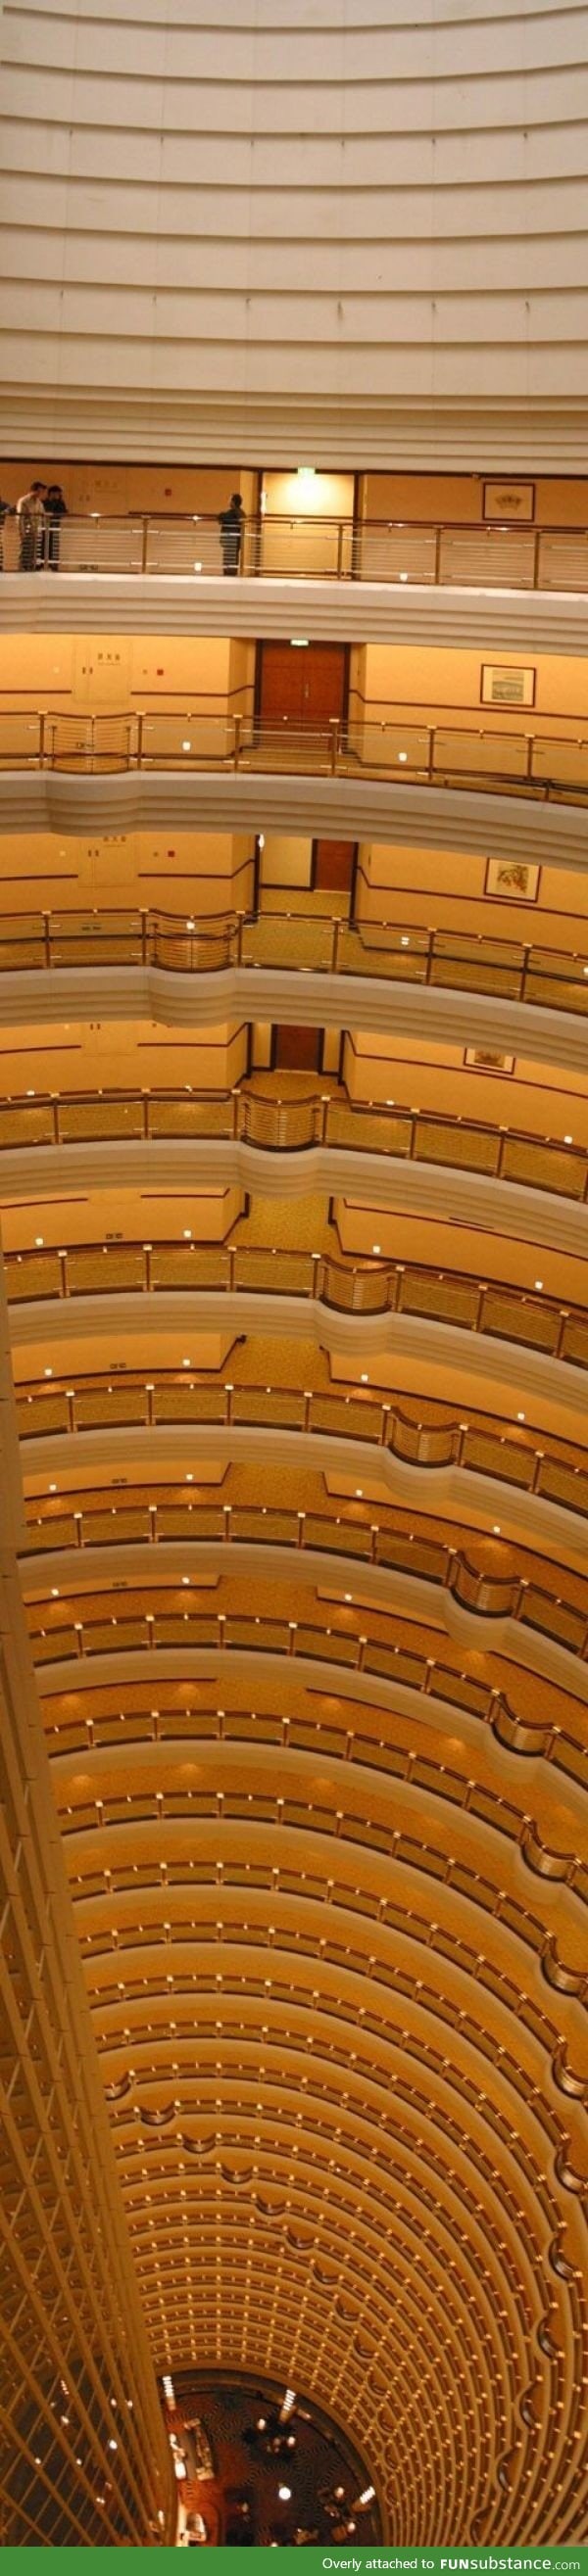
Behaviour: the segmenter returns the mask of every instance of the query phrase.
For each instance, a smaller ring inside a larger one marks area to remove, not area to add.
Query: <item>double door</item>
[[[344,722],[347,704],[348,648],[337,643],[270,642],[262,642],[259,648],[257,691],[258,718],[261,728],[275,731],[279,729],[326,731],[332,721]]]

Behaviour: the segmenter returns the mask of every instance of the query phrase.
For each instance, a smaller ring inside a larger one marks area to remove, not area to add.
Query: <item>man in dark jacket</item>
[[[224,574],[235,576],[238,572],[241,551],[244,519],[244,510],[240,493],[236,492],[231,497],[230,504],[219,515]]]

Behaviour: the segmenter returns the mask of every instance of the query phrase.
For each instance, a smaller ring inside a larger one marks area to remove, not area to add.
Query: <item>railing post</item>
[[[337,553],[337,565],[336,576],[339,581],[343,573],[344,522],[341,519],[338,524]]]
[[[136,764],[138,769],[142,767],[144,732],[144,719],[145,711],[141,710],[136,710],[137,725]]]
[[[333,776],[337,774],[339,751],[340,723],[338,718],[329,718],[330,738],[330,771]]]
[[[331,971],[335,972],[339,972],[339,949],[340,943],[341,921],[340,916],[336,916],[332,925],[332,940]]]
[[[434,576],[434,582],[437,587],[440,583],[441,577],[441,552],[442,536],[443,532],[441,526],[436,526],[435,533]]]
[[[50,915],[45,912],[43,916],[44,934],[44,957],[46,966],[50,966],[51,962],[51,944]]]
[[[540,588],[540,573],[541,543],[542,533],[540,528],[536,528],[534,534],[533,557],[533,588],[536,590]]]
[[[143,575],[147,570],[148,552],[148,546],[150,523],[150,514],[144,512],[142,522],[142,538],[141,561],[141,571]]]
[[[241,748],[242,716],[240,712],[234,712],[233,719],[234,732],[233,755],[233,766],[235,770],[239,770]]]
[[[148,927],[149,915],[146,909],[142,907],[140,916],[141,922],[141,958],[144,965],[148,964]]]
[[[39,746],[38,753],[39,765],[42,769],[45,764],[45,755],[46,741],[45,730],[46,726],[47,710],[41,709],[39,712]]]

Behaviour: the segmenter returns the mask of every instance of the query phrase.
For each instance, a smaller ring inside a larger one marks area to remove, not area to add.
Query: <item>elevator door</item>
[[[273,728],[310,726],[325,730],[331,719],[344,719],[346,698],[347,656],[345,645],[321,643],[297,646],[290,643],[270,641],[260,645],[259,698],[260,725]]]

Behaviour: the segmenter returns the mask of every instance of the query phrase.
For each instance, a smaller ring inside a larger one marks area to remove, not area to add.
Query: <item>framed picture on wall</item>
[[[523,862],[490,859],[487,864],[484,893],[494,899],[526,903],[536,902],[540,883],[540,867]]]
[[[515,1057],[489,1048],[467,1047],[464,1052],[463,1062],[465,1067],[483,1073],[490,1073],[511,1076],[514,1070]]]
[[[507,482],[496,480],[487,480],[483,487],[483,517],[488,521],[532,523],[535,515],[535,483],[526,481]]]
[[[532,666],[482,664],[480,696],[482,704],[506,708],[530,708],[534,706],[535,699],[536,669]]]

